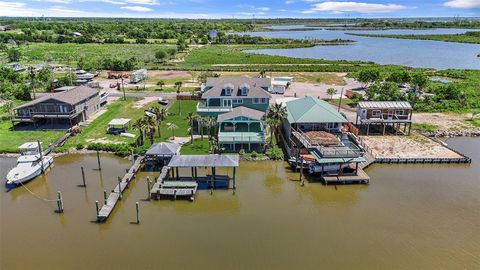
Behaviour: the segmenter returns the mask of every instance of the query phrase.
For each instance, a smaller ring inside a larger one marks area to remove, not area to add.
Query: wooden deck
[[[176,200],[177,199],[187,199],[193,202],[198,186],[197,182],[193,181],[168,181],[169,177],[168,171],[170,167],[163,167],[159,176],[150,191],[150,198],[157,200],[168,198]]]
[[[118,183],[107,198],[107,202],[99,211],[97,218],[97,222],[105,222],[108,217],[109,217],[118,201],[121,199],[121,195],[128,186],[132,179],[134,179],[136,174],[141,168],[145,157],[140,155],[135,161],[131,168],[128,171],[121,180],[119,184]]]
[[[370,178],[363,170],[359,168],[358,171],[357,175],[345,175],[325,176],[327,175],[322,176],[322,179],[325,183],[327,185],[332,183],[337,184],[352,184],[357,183],[364,184],[368,184],[370,180]]]

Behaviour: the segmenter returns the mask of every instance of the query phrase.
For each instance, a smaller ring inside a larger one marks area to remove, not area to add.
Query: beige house
[[[47,94],[39,98],[24,104],[13,109],[12,123],[23,125],[32,124],[34,128],[51,129],[67,129],[74,125],[87,119],[100,108],[101,100],[99,91],[89,87],[84,86],[80,86],[66,91],[55,93]]]

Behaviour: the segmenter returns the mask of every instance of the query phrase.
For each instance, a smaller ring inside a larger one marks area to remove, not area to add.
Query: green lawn
[[[137,119],[144,115],[144,109],[148,107],[148,105],[139,109],[133,108],[133,106],[138,99],[128,98],[126,101],[122,99],[107,105],[108,110],[96,119],[87,127],[81,127],[81,133],[73,137],[69,138],[67,142],[63,147],[57,150],[61,151],[65,148],[75,147],[79,144],[83,144],[85,146],[93,142],[116,143],[132,143],[136,140],[133,138],[126,138],[114,135],[106,134],[107,124],[114,118],[128,118],[132,119],[131,124]],[[138,131],[132,128],[126,132],[136,134],[138,137]]]
[[[188,132],[189,127],[188,122],[186,119],[189,112],[196,113],[196,106],[199,101],[191,100],[183,100],[181,101],[175,101],[171,106],[168,112],[166,119],[162,122],[161,127],[161,138],[156,138],[157,141],[164,141],[172,136],[172,131],[167,128],[167,123],[173,123],[179,127],[174,131],[176,137],[186,137],[190,136]]]
[[[195,155],[206,154],[210,152],[210,150],[207,136],[205,136],[203,140],[198,139],[194,140],[194,143],[188,143],[184,144],[181,148],[181,154],[183,154],[188,155],[186,154]]]
[[[39,140],[39,141],[43,142],[43,147],[46,148],[50,144],[62,136],[65,133],[62,131],[12,131],[12,123],[9,121],[0,121],[0,152],[5,153],[14,152],[18,152],[17,147],[26,142]]]

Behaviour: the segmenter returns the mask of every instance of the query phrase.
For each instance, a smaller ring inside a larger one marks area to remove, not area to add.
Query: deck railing
[[[231,107],[227,106],[208,106],[204,103],[203,102],[199,102],[198,104],[197,102],[197,112],[229,112],[233,109]]]

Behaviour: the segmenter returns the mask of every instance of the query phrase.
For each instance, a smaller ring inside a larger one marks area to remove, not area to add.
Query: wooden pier
[[[135,161],[131,168],[127,172],[117,185],[115,187],[107,198],[106,203],[99,211],[97,215],[97,222],[105,222],[108,217],[109,217],[118,201],[121,199],[121,195],[128,186],[132,179],[134,179],[136,174],[141,169],[145,156],[139,156]]]
[[[358,168],[357,175],[323,175],[322,178],[323,182],[324,181],[325,185],[332,184],[363,184],[368,184],[370,180],[370,178],[362,169]]]

